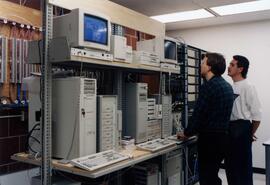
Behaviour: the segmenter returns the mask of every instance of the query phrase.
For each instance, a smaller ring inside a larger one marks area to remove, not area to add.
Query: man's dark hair
[[[225,72],[226,68],[226,64],[225,59],[222,54],[216,53],[207,53],[206,52],[205,57],[207,57],[207,65],[211,67],[211,70],[213,74],[217,76],[220,76]]]
[[[243,78],[246,78],[247,76],[249,65],[249,61],[246,57],[239,55],[235,55],[234,54],[233,59],[237,61],[237,66],[238,68],[242,67],[243,69],[241,73]]]

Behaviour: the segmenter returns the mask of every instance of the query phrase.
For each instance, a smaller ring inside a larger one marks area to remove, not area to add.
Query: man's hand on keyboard
[[[177,139],[182,140],[188,139],[190,137],[186,136],[185,136],[184,132],[178,132],[177,135]]]

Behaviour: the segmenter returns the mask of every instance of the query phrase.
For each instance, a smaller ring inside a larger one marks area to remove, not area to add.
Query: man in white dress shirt
[[[252,142],[256,140],[255,132],[259,126],[261,119],[261,107],[256,91],[254,87],[248,83],[246,79],[249,66],[249,62],[247,58],[239,55],[235,55],[228,68],[228,74],[232,79],[234,83],[233,84],[234,97],[235,99],[230,120],[229,134],[230,138],[230,147],[228,156],[225,162],[226,168],[226,172],[229,185],[253,185],[252,160]]]

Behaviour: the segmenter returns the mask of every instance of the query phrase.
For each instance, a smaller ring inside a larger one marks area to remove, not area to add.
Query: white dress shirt
[[[248,80],[240,80],[242,81],[234,82],[233,86],[233,88],[235,99],[230,120],[232,121],[240,119],[248,120],[261,121],[261,106],[255,87],[251,85],[246,81]]]

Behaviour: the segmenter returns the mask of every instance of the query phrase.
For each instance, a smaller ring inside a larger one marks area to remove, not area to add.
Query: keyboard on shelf
[[[72,164],[77,167],[87,170],[92,171],[118,162],[125,160],[129,158],[129,156],[127,155],[122,154],[113,150],[109,150],[102,152],[93,154],[86,156],[78,158],[71,160],[71,164]]]
[[[175,145],[176,143],[175,141],[166,139],[156,139],[154,140],[153,140],[143,143],[136,145],[139,149],[145,150],[153,152],[164,149],[165,148]]]

